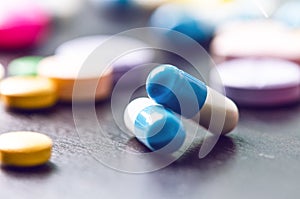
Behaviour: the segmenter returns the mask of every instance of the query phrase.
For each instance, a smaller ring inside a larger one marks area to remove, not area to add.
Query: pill
[[[56,103],[56,90],[55,86],[49,79],[40,77],[22,76],[12,76],[14,77],[9,77],[1,81],[0,86],[0,92],[2,100],[6,106],[10,108],[32,110],[48,108],[52,106]]]
[[[82,68],[82,64],[78,59],[69,57],[59,57],[51,56],[45,58],[39,63],[38,68],[38,75],[44,77],[48,78],[54,83],[56,87],[59,100],[66,102],[77,102],[98,101],[106,99],[110,96],[112,87],[112,72],[111,68],[106,69],[102,66],[98,66],[96,65],[85,67],[84,72],[80,73]],[[104,70],[97,71],[99,67]]]
[[[47,36],[50,22],[50,18],[46,12],[41,8],[35,4],[29,1],[17,0],[12,0],[10,1],[0,1],[0,48],[11,49],[30,47],[35,45],[43,41]]]
[[[38,56],[24,56],[26,57],[21,57],[16,59],[9,63],[7,70],[8,70],[8,75],[13,76],[36,76],[37,74],[37,67],[39,62],[41,61],[42,57]]]
[[[300,100],[300,67],[295,63],[283,60],[263,58],[259,59],[255,59],[237,59],[225,62],[215,67],[210,76],[211,85],[218,90],[224,90],[226,95],[240,105],[251,106],[261,106],[268,107],[288,104],[296,102]]]
[[[300,38],[298,34],[279,23],[269,20],[256,20],[240,23],[228,24],[220,28],[212,42],[211,47],[211,52],[216,62],[220,63],[220,62],[236,58],[259,57],[269,57],[289,60],[300,64]]]
[[[37,166],[44,164],[49,160],[51,156],[52,144],[52,140],[47,136],[43,134],[35,132],[25,131],[20,131],[16,132],[12,132],[6,133],[0,135],[0,161],[1,165],[6,166],[28,167]]]
[[[200,17],[190,12],[190,10],[183,6],[178,4],[167,4],[162,6],[155,10],[150,19],[150,25],[156,27],[163,28],[167,29],[165,34],[169,34],[170,31],[177,31],[186,35],[190,37],[206,47],[207,47],[214,33],[214,27],[212,26]],[[169,35],[174,35],[173,33]]]
[[[234,129],[238,122],[238,110],[234,102],[213,89],[207,86],[201,81],[187,73],[171,65],[160,65],[151,71],[148,76],[146,83],[146,89],[149,96],[151,98],[159,104],[160,104],[187,118],[192,118],[200,123],[200,125],[208,129],[213,133],[220,133],[224,134],[228,133]],[[220,118],[212,123],[211,120],[214,113],[215,113],[221,117],[224,116],[224,118]],[[219,129],[219,121],[224,123],[221,129]],[[200,113],[200,120],[196,116]]]
[[[300,14],[299,9],[300,11],[300,2],[296,1],[287,1],[281,5],[275,13],[273,17],[274,19],[284,23],[285,24],[292,28],[300,28]]]
[[[70,58],[79,57],[76,59],[86,60],[92,52],[96,50],[97,48],[101,50],[112,51],[117,48],[121,45],[130,49],[137,49],[130,52],[113,61],[112,65],[113,69],[114,82],[118,81],[120,77],[131,69],[147,63],[151,63],[154,56],[154,52],[150,50],[141,49],[142,45],[144,49],[149,47],[149,45],[137,39],[132,38],[123,36],[114,36],[112,37],[108,35],[95,35],[93,36],[80,37],[66,42],[62,44],[56,49],[55,54],[57,56],[72,57]],[[100,45],[109,40],[110,47],[103,49]],[[139,74],[136,75],[138,78]]]
[[[5,70],[2,64],[0,62],[0,81],[5,75]]]
[[[181,147],[184,142],[185,138],[185,131],[181,121],[173,112],[156,103],[152,100],[148,98],[142,97],[143,98],[138,98],[129,103],[126,108],[124,114],[124,121],[126,126],[136,137],[136,138],[151,150],[156,151],[171,153],[177,150]]]

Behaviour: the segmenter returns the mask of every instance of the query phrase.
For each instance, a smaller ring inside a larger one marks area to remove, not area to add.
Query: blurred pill
[[[214,27],[210,24],[198,17],[194,14],[190,12],[188,8],[184,6],[176,4],[167,4],[162,6],[155,10],[150,19],[150,25],[156,27],[163,28],[167,29],[167,35],[169,31],[177,31],[186,35],[190,37],[206,47],[210,41],[213,35],[214,31]],[[176,38],[173,39],[176,41]]]
[[[0,62],[0,81],[5,75],[5,70],[2,64]]]
[[[39,64],[38,69],[38,75],[40,76],[49,78],[56,85],[58,94],[59,100],[67,102],[84,102],[97,101],[106,99],[110,96],[112,87],[112,71],[110,68],[106,69],[102,66],[96,65],[90,65],[87,67],[83,68],[82,63],[77,59],[72,59],[69,57],[58,57],[53,56],[44,58]]]
[[[100,0],[90,0],[91,3],[96,6],[102,8],[106,9],[115,8],[125,8],[129,6],[132,6],[132,0],[104,0],[106,1]]]
[[[216,90],[225,91],[226,96],[227,96],[240,105],[253,106],[263,106],[268,107],[288,104],[296,102],[300,100],[300,68],[297,64],[283,60],[273,59],[237,59],[235,60],[227,61],[215,67],[211,74],[210,79],[212,85]]]
[[[26,57],[21,57],[16,59],[9,63],[7,70],[8,70],[8,75],[11,76],[36,76],[37,74],[37,67],[39,62],[41,61],[42,57],[38,56],[24,56]]]
[[[48,108],[52,106],[56,103],[56,90],[55,86],[51,81],[46,78],[39,77],[21,76],[10,77],[5,79],[1,81],[0,86],[0,92],[3,103],[9,108],[30,110],[43,109]]]
[[[288,1],[284,3],[283,3],[275,13],[273,18],[280,21],[293,28],[300,28],[300,2],[298,1]]]
[[[253,57],[270,57],[284,59],[300,63],[300,39],[299,35],[283,26],[280,24],[270,20],[258,20],[260,21],[255,21],[240,23],[236,23],[224,26],[220,28],[211,44],[211,52],[216,61],[218,62],[234,58]]]
[[[13,132],[5,133],[0,135],[0,161],[1,165],[5,166],[28,167],[38,166],[44,164],[49,160],[51,156],[52,144],[52,140],[47,136],[36,132],[22,131],[17,132]]]
[[[48,14],[41,8],[35,4],[30,1],[12,0],[10,1],[0,1],[0,48],[12,49],[30,47],[40,43],[47,37],[49,26],[50,18]]]
[[[55,54],[58,56],[76,58],[83,61],[87,60],[90,54],[96,50],[114,51],[118,46],[127,47],[130,49],[137,49],[127,53],[129,54],[121,55],[121,57],[116,57],[116,60],[111,60],[113,69],[114,82],[118,81],[119,78],[125,73],[131,69],[138,66],[149,63],[153,60],[154,52],[150,50],[144,49],[150,47],[149,45],[141,41],[136,39],[123,36],[114,36],[112,37],[108,35],[97,35],[99,36],[94,36],[80,37],[66,42],[60,45],[56,50]],[[110,46],[104,49],[100,47],[107,39],[110,39]],[[137,77],[139,76],[137,73]]]

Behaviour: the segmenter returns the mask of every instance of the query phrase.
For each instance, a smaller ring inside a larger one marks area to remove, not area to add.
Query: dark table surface
[[[109,158],[117,164],[127,165],[142,164],[136,159],[122,158],[118,156],[125,150],[129,149],[142,152],[147,150],[133,138],[120,130],[115,123],[111,109],[111,102],[109,100],[97,104],[95,108],[97,117],[106,134],[94,137],[98,132],[97,128],[91,125],[88,110],[83,106],[77,107],[81,114],[77,118],[80,122],[80,126],[76,126],[73,117],[72,106],[67,104],[60,104],[48,111],[26,113],[7,110],[1,104],[0,111],[0,133],[11,131],[28,130],[44,133],[53,138],[54,144],[52,157],[50,162],[44,166],[30,169],[2,168],[0,172],[0,198],[165,198],[217,198],[230,199],[234,198],[295,199],[300,197],[300,104],[286,107],[267,109],[240,108],[240,121],[237,128],[230,135],[220,138],[212,151],[205,158],[199,159],[198,152],[206,131],[201,128],[191,148],[185,152],[181,158],[164,168],[148,173],[133,174],[115,170],[100,162],[101,156]],[[35,49],[15,52],[0,52],[0,61],[5,65],[14,57],[33,54],[44,55],[50,55],[61,42],[80,36],[99,33],[115,33],[132,28],[145,26],[148,13],[142,14],[137,18],[130,17],[119,20],[105,14],[101,14],[92,7],[88,7],[72,20],[68,22],[56,22],[55,28],[49,41],[44,45]]]

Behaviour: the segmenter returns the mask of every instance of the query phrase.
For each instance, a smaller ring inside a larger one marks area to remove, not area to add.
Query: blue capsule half
[[[300,28],[300,2],[298,1],[288,1],[283,4],[279,8],[275,13],[273,17],[274,19],[284,23],[285,24],[292,28]]]
[[[186,134],[181,121],[174,113],[160,105],[157,104],[152,100],[148,98],[139,98],[134,100],[127,106],[125,110],[124,117],[125,124],[130,131],[135,135],[137,139],[150,149],[150,150],[155,151],[159,150],[163,152],[171,153],[178,150],[184,142]]]
[[[208,47],[211,39],[214,33],[214,28],[211,23],[207,23],[206,20],[200,18],[191,13],[189,10],[180,5],[172,4],[166,4],[156,9],[152,15],[150,19],[150,25],[154,27],[166,28],[171,31],[177,31],[186,35],[193,39],[204,46],[204,47]],[[171,37],[176,35],[170,34]]]
[[[174,66],[170,65],[160,65],[151,71],[147,78],[146,85],[146,89],[149,96],[151,98],[157,103],[169,108],[173,111],[184,116],[184,117],[191,118],[195,116],[203,106],[207,97],[207,86],[201,81],[179,69]]]

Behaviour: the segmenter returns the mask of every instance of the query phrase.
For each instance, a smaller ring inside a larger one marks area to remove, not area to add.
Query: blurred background
[[[83,36],[109,36],[135,28],[146,27],[153,27],[164,28],[165,38],[155,38],[147,41],[146,36],[139,35],[140,39],[151,45],[151,42],[160,42],[164,45],[170,43],[178,48],[197,56],[202,57],[202,61],[197,67],[207,67],[234,59],[270,58],[283,60],[299,64],[300,60],[300,16],[299,12],[300,6],[299,1],[277,0],[193,0],[70,0],[14,0],[0,2],[1,13],[0,18],[0,62],[6,68],[13,59],[31,55],[42,58],[59,54],[59,48],[63,43],[74,39],[83,38],[80,44],[68,50],[71,57],[75,57],[80,53],[91,50],[91,42]],[[183,65],[190,65],[177,56],[165,56],[171,52],[155,51],[155,58],[145,58],[144,62],[171,63],[190,72],[189,67]],[[170,35],[172,31],[177,31],[189,37],[199,43],[213,58],[214,63],[210,63],[209,57],[203,56],[203,52],[197,52],[187,40],[179,39]],[[198,77],[203,76],[207,83],[211,83],[209,72],[201,74],[194,74]],[[253,104],[239,99],[234,100],[240,104],[251,105]],[[115,81],[125,72],[136,65],[131,63],[127,70],[115,77]],[[232,99],[231,91],[226,88],[226,82],[223,81],[225,90]],[[297,101],[298,96],[286,101]],[[220,86],[212,80],[217,90]],[[265,106],[267,103],[252,103]],[[257,85],[249,85],[248,89],[253,86],[257,88]],[[111,49],[119,47],[117,43]],[[279,105],[288,103],[279,101]],[[225,81],[221,74],[221,80]],[[262,65],[259,61],[258,65]]]

